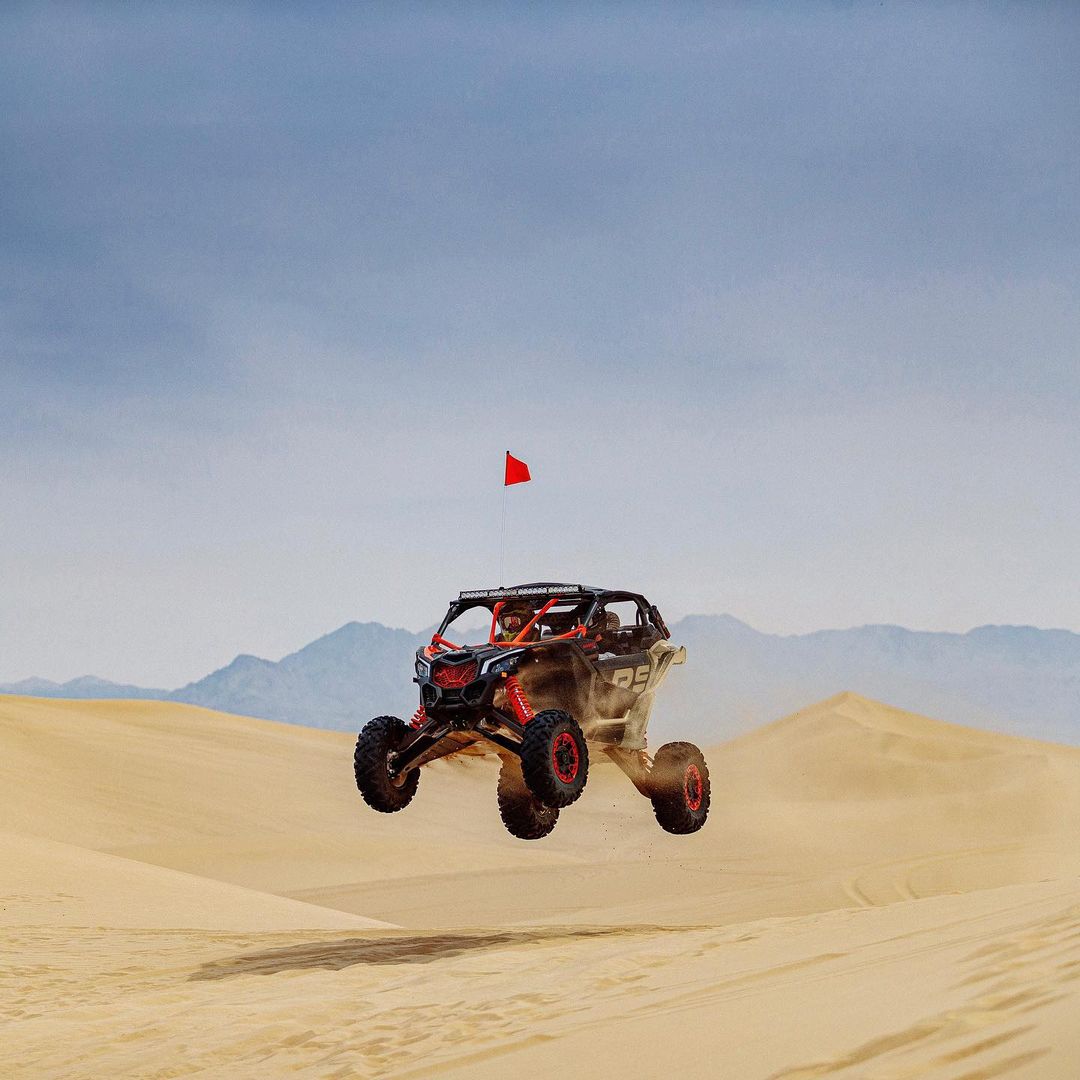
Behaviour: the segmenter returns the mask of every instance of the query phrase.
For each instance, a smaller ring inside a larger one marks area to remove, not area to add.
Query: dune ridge
[[[1080,968],[1080,750],[951,725],[844,692],[707,752],[714,781],[713,818],[702,833],[681,839],[660,832],[643,800],[613,765],[598,762],[585,793],[546,841],[529,845],[507,836],[497,818],[493,759],[440,763],[424,771],[416,802],[400,814],[381,817],[364,808],[351,784],[349,735],[244,718],[166,702],[0,698],[0,918],[10,964],[0,975],[0,1071],[13,1077],[227,1075],[495,1077],[548,1070],[556,1059],[567,1075],[718,1075],[783,1080],[817,1077],[1073,1077],[1080,1072],[1080,1038],[1073,1033]]]

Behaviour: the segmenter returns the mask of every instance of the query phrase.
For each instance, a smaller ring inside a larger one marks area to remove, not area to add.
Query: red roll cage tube
[[[496,641],[496,634],[499,614],[504,606],[506,601],[499,601],[493,606],[491,626],[489,633],[488,644],[508,648],[526,644],[525,638],[541,617],[560,601],[561,597],[553,597],[542,606],[511,641]],[[434,656],[437,648],[442,648],[453,651],[461,648],[443,637],[438,633],[434,633],[431,642],[424,650],[426,656]],[[567,640],[577,637],[583,637],[588,633],[584,624],[580,623],[566,633],[542,639],[545,643],[550,641]]]

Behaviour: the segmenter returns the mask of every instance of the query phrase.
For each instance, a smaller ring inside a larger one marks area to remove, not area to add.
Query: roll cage
[[[566,583],[538,582],[506,588],[461,591],[457,600],[451,602],[447,612],[424,652],[431,657],[442,651],[452,651],[463,647],[446,639],[443,634],[453,622],[469,609],[484,608],[492,613],[487,645],[509,648],[560,641],[573,641],[585,638],[588,626],[598,611],[609,603],[630,602],[636,604],[636,627],[640,629],[651,626],[666,640],[670,634],[657,608],[641,594]],[[511,600],[540,604],[533,616],[511,641],[497,641],[498,617],[504,605]],[[536,640],[530,641],[526,638],[538,625],[549,632]],[[557,605],[561,610],[554,615],[550,614]]]

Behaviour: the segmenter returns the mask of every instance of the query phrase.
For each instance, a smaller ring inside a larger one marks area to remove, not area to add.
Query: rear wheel
[[[568,712],[553,709],[537,713],[525,726],[520,753],[522,772],[527,786],[538,799],[549,807],[561,807],[569,805],[579,798],[585,786],[588,770],[588,751],[584,736],[579,725]]]
[[[359,734],[354,754],[354,774],[358,790],[368,805],[379,812],[392,813],[403,809],[412,799],[416,792],[419,779],[419,769],[414,769],[404,775],[392,776],[390,770],[391,757],[399,748],[410,730],[400,718],[383,715],[369,721]]]
[[[542,802],[530,791],[525,783],[519,760],[515,758],[506,758],[502,761],[497,790],[500,815],[506,828],[513,836],[526,840],[539,839],[549,834],[556,825],[560,812],[557,807],[548,806]]]
[[[698,831],[707,820],[711,798],[711,787],[708,769],[701,751],[691,743],[677,742],[664,745],[656,752],[652,773],[652,804],[657,821],[664,830],[674,834],[688,834]]]

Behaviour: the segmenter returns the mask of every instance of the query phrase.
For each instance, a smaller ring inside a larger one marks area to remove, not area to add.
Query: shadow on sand
[[[617,936],[636,936],[685,932],[698,927],[625,926],[621,927],[539,928],[494,932],[423,934],[401,937],[363,938],[305,943],[228,957],[206,963],[189,977],[189,981],[212,981],[243,975],[267,975],[306,969],[340,970],[354,965],[423,964],[472,951],[556,941]]]

